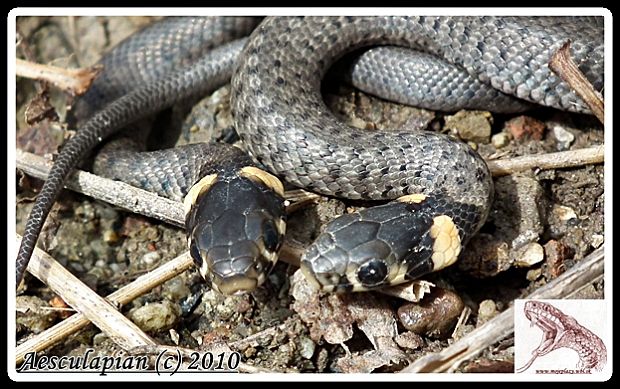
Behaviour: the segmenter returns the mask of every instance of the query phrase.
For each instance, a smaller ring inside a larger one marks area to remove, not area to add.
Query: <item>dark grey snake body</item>
[[[433,93],[440,91],[447,97],[456,89],[466,94],[453,95],[451,105],[473,100],[476,107],[486,95],[496,102],[506,100],[506,104],[496,104],[498,111],[511,104],[521,110],[524,105],[495,90],[535,103],[577,112],[588,112],[582,102],[546,67],[550,55],[568,39],[572,40],[573,56],[588,78],[600,89],[603,82],[603,56],[602,23],[601,18],[509,17],[324,17],[294,18],[275,17],[266,19],[256,28],[247,42],[234,40],[251,29],[256,20],[232,17],[223,24],[229,28],[218,43],[231,42],[205,54],[198,48],[218,23],[209,18],[173,19],[142,34],[136,41],[148,44],[140,55],[134,55],[133,45],[125,45],[107,70],[117,74],[127,89],[111,87],[110,100],[121,97],[83,123],[77,134],[63,148],[32,210],[17,258],[17,277],[19,282],[45,219],[67,175],[79,160],[101,140],[137,118],[146,116],[188,96],[201,95],[226,82],[235,67],[232,83],[232,108],[236,127],[246,148],[257,161],[288,182],[323,194],[358,199],[391,199],[408,194],[422,194],[439,198],[439,212],[453,211],[463,244],[477,231],[486,218],[492,197],[492,183],[486,163],[470,148],[443,135],[425,132],[362,132],[344,125],[331,114],[321,99],[320,82],[330,65],[344,54],[358,47],[389,44],[421,50],[454,65],[445,70],[429,73],[439,62],[431,60],[422,70],[404,66],[405,74],[400,76],[391,68],[387,75],[376,70],[377,58],[398,58],[403,49],[383,52],[381,48],[356,63],[357,71],[351,78],[361,88],[392,100],[400,87],[389,87],[398,78],[411,92],[416,84],[429,92],[425,101],[444,100]],[[169,177],[183,177],[184,186],[204,173],[204,168],[170,167],[164,172],[155,164],[151,187],[176,185]],[[137,62],[152,64],[152,60],[173,71],[154,81],[155,68],[136,66]],[[97,106],[109,96],[94,85],[89,99]],[[421,101],[419,92],[404,95],[395,99],[407,104]],[[329,243],[319,241],[314,255],[320,256]],[[451,87],[459,79],[467,79],[467,87]],[[454,105],[431,106],[436,109],[457,109]],[[240,34],[234,33],[231,26],[242,26]],[[423,75],[421,81],[412,80],[412,74]],[[449,75],[437,80],[437,73]],[[193,60],[192,65],[176,69]],[[174,56],[165,55],[171,48]]]

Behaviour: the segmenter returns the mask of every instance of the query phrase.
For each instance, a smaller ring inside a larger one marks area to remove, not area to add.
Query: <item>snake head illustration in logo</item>
[[[526,301],[524,308],[525,317],[530,321],[531,326],[536,326],[542,330],[543,336],[540,345],[532,353],[532,357],[526,365],[516,371],[523,372],[531,366],[535,359],[561,348],[568,348],[577,352],[579,356],[579,362],[576,369],[592,369],[600,372],[606,364],[606,348],[602,340],[588,329],[578,323],[576,319],[564,313],[550,304],[538,301]]]

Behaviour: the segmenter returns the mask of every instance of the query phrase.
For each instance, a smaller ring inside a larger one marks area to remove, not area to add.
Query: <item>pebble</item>
[[[152,265],[156,263],[161,259],[161,255],[156,251],[152,251],[154,252],[149,252],[143,255],[141,259],[141,263],[147,266],[148,266]]]
[[[604,242],[604,236],[599,234],[594,234],[592,235],[591,244],[593,248],[597,248],[601,246]]]
[[[355,117],[353,119],[352,117],[351,124],[352,126],[360,129],[366,129],[368,123],[362,119]]]
[[[81,222],[86,223],[95,220],[96,216],[96,212],[94,207],[91,203],[83,202],[75,209],[75,215],[81,219]]]
[[[167,299],[160,302],[150,303],[144,305],[129,312],[128,317],[145,332],[154,333],[170,329],[176,323],[181,311],[177,305]]]
[[[462,110],[451,116],[445,116],[445,124],[444,128],[456,132],[461,139],[465,141],[471,141],[477,143],[488,143],[490,137],[493,118],[490,112],[486,111],[468,111]]]
[[[309,337],[305,336],[301,336],[299,341],[300,347],[300,354],[303,358],[307,359],[311,359],[314,354],[316,347],[316,345]]]
[[[103,232],[103,239],[105,243],[112,244],[117,243],[119,239],[119,235],[113,230],[108,229]]]
[[[546,258],[547,268],[548,273],[546,276],[547,279],[553,279],[559,276],[565,271],[565,267],[564,263],[565,259],[569,256],[569,249],[566,245],[559,241],[554,240],[550,240],[544,246]]]
[[[540,268],[532,268],[534,269],[529,269],[527,273],[526,274],[526,279],[531,282],[535,281],[541,277],[542,273],[542,269]]]
[[[575,136],[571,132],[567,131],[564,127],[558,124],[554,124],[552,128],[552,132],[557,142],[556,147],[558,151],[568,150],[570,146],[575,140]]]
[[[555,217],[556,216],[559,220],[563,221],[567,221],[571,219],[576,219],[577,217],[576,213],[575,212],[572,208],[566,206],[558,205],[554,205],[552,211]]]
[[[503,242],[492,236],[486,233],[478,233],[472,239],[467,249],[461,254],[461,258],[457,263],[460,270],[476,278],[486,278],[495,276],[502,272],[511,268],[512,264],[510,257],[510,250],[507,242]]]
[[[543,122],[527,116],[520,116],[506,122],[505,127],[516,140],[527,139],[542,140],[545,128],[545,124]]]
[[[170,338],[175,345],[179,345],[180,337],[179,333],[172,328],[169,331]]]
[[[184,299],[192,294],[190,289],[187,284],[182,277],[176,277],[166,282],[162,291],[162,296],[171,301],[180,301]]]
[[[97,346],[101,347],[101,346],[106,344],[109,340],[109,338],[106,333],[101,332],[94,335],[92,341],[93,346]]]
[[[499,132],[501,133],[496,134],[491,137],[491,144],[497,149],[504,147],[509,144],[510,139],[510,135],[508,133],[504,132]]]
[[[419,335],[411,331],[407,331],[399,334],[395,337],[395,341],[400,348],[405,348],[413,350],[418,349],[424,346],[424,342],[423,338]]]
[[[489,299],[483,301],[479,304],[478,313],[478,320],[477,324],[478,326],[488,321],[497,315],[498,313],[497,307],[494,301]]]
[[[430,294],[424,297],[420,303],[413,304],[409,303],[402,306],[398,309],[398,316],[403,326],[408,330],[420,335],[424,335],[435,338],[444,338],[450,335],[450,332],[464,307],[463,301],[456,293],[446,289],[436,288]]]
[[[247,347],[243,352],[244,356],[247,358],[251,358],[255,356],[257,352],[257,349],[253,347]]]
[[[514,259],[515,266],[520,267],[530,267],[544,260],[544,249],[540,244],[536,243],[530,243],[517,249],[510,253]]]

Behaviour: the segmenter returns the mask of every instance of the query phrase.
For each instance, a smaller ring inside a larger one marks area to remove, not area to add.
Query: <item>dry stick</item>
[[[514,332],[513,322],[514,316],[514,307],[511,307],[441,352],[427,355],[419,359],[400,372],[406,373],[433,372],[454,372],[461,363],[474,357],[482,352],[488,347],[509,336]],[[567,298],[603,275],[604,267],[604,250],[602,246],[583,259],[572,268],[557,278],[548,283],[526,297],[528,299],[540,299]]]
[[[155,342],[132,322],[121,314],[111,303],[100,296],[83,283],[50,256],[38,248],[34,252],[28,266],[27,270],[44,283],[70,306],[80,312],[113,340],[117,344],[124,349],[130,349],[138,346],[155,345]],[[18,235],[17,246],[22,239]]]
[[[134,299],[191,268],[192,264],[192,260],[188,253],[184,253],[170,261],[148,273],[141,276],[134,281],[109,295],[106,299],[112,303],[121,306],[130,302]],[[21,344],[16,347],[16,364],[22,362],[26,353],[34,351],[41,351],[51,346],[90,323],[90,319],[82,313],[76,313],[76,314],[48,329]],[[33,255],[30,264],[37,263],[41,259]],[[55,268],[50,271],[56,272]]]
[[[594,89],[592,85],[582,73],[570,55],[570,39],[560,47],[554,54],[549,62],[549,68],[571,87],[582,99],[588,106],[593,114],[598,118],[600,122],[604,124],[604,103],[602,95]]]
[[[70,176],[65,184],[67,188],[97,199],[104,201],[121,208],[179,226],[184,226],[184,216],[182,207],[179,203],[124,183],[100,177],[90,173],[79,170],[75,170]],[[16,155],[16,164],[17,168],[34,177],[44,180],[46,179],[53,162],[45,158],[18,149]]]
[[[184,217],[182,207],[176,202],[156,195],[121,182],[100,177],[77,169],[69,178],[65,187],[131,211],[137,213],[179,226],[184,226]],[[499,176],[536,168],[548,169],[574,167],[590,164],[600,163],[604,161],[604,146],[595,146],[582,149],[560,152],[519,157],[503,160],[495,160],[487,162],[494,176]],[[17,149],[16,162],[17,168],[34,177],[45,180],[53,162],[42,157]],[[287,192],[287,198],[298,200],[303,197],[303,192],[296,190]],[[307,197],[302,201],[317,199],[317,195],[305,193]],[[296,208],[296,203],[292,203],[288,209]]]
[[[581,165],[602,163],[604,160],[604,146],[600,145],[587,148],[553,153],[531,155],[516,157],[504,160],[488,160],[487,164],[493,176],[501,176],[510,174],[521,171],[532,169],[550,169],[572,167],[583,166]]]
[[[16,59],[16,75],[20,77],[34,79],[51,83],[62,90],[74,95],[81,95],[89,88],[95,78],[100,74],[103,68],[100,64],[89,68],[73,69],[68,69],[47,65],[38,64],[20,59]]]

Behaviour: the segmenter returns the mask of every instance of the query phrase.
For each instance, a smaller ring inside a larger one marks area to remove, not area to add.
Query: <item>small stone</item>
[[[454,115],[445,117],[445,124],[444,128],[457,133],[460,138],[465,141],[471,141],[477,143],[488,143],[490,137],[493,118],[490,112],[486,111],[467,111],[463,110],[458,112]]]
[[[366,129],[368,123],[362,119],[355,117],[353,119],[352,117],[351,124],[352,126],[360,129]]]
[[[542,273],[542,269],[540,268],[533,268],[535,269],[530,269],[526,274],[526,279],[531,282],[538,280],[541,277]]]
[[[572,208],[560,205],[554,205],[552,211],[555,217],[556,216],[559,220],[563,221],[567,221],[571,219],[576,219],[577,217],[576,213],[575,212]]]
[[[423,338],[419,335],[411,331],[407,331],[399,334],[395,337],[395,343],[402,348],[406,348],[412,350],[421,348],[425,344]]]
[[[195,330],[190,333],[191,338],[200,346],[204,343],[203,338],[203,330]]]
[[[179,345],[180,337],[180,336],[177,331],[176,331],[172,328],[169,330],[170,338],[175,345]]]
[[[478,326],[486,322],[496,316],[498,313],[497,307],[494,301],[489,299],[483,301],[479,304],[478,313],[478,320],[477,324]]]
[[[456,293],[442,288],[436,288],[432,293],[424,297],[420,303],[413,304],[409,303],[402,306],[398,309],[398,316],[401,322],[406,329],[415,333],[435,338],[444,338],[450,335],[450,332],[464,307],[464,303]]]
[[[152,252],[149,252],[143,255],[141,259],[141,263],[148,267],[156,263],[161,259],[161,255],[156,251]]]
[[[169,329],[175,324],[181,311],[177,305],[168,300],[163,300],[162,302],[150,303],[135,309],[129,312],[128,317],[145,332],[155,333]]]
[[[101,346],[108,342],[109,340],[109,338],[105,333],[101,332],[94,335],[92,341],[93,346]]]
[[[247,358],[251,358],[255,356],[257,352],[257,349],[253,347],[247,347],[243,352],[244,356]]]
[[[544,249],[540,244],[536,243],[530,243],[526,245],[519,248],[515,250],[511,253],[514,259],[515,266],[520,267],[530,267],[534,265],[543,261],[544,257]]]
[[[604,242],[604,236],[599,234],[594,234],[592,235],[591,244],[593,248],[597,248],[601,246]]]
[[[567,131],[564,127],[558,124],[554,124],[551,129],[557,143],[556,146],[557,150],[560,151],[568,150],[570,146],[573,142],[575,140],[575,136],[571,132]]]
[[[300,348],[300,354],[303,358],[307,359],[311,359],[314,354],[316,348],[316,344],[308,337],[306,336],[302,336],[299,341],[301,347]]]
[[[87,202],[84,202],[78,206],[75,211],[75,215],[80,218],[83,223],[91,222],[91,221],[95,220],[96,217],[96,213],[95,209],[92,204]]]
[[[499,132],[501,133],[496,134],[491,137],[491,142],[493,146],[497,149],[504,147],[509,144],[510,139],[510,135],[509,134],[504,132]]]
[[[546,278],[550,280],[556,278],[560,275],[565,271],[565,267],[564,262],[566,258],[570,255],[569,249],[566,245],[559,241],[551,240],[546,243],[544,247],[547,265],[548,274],[546,274]]]
[[[105,230],[103,233],[103,241],[109,244],[113,244],[119,241],[119,235],[113,230]]]
[[[505,127],[516,140],[529,139],[542,140],[545,128],[545,124],[543,122],[527,116],[520,116],[505,122]]]
[[[190,289],[182,277],[176,277],[164,283],[164,288],[162,291],[162,296],[171,301],[180,301],[184,299],[192,294]]]

